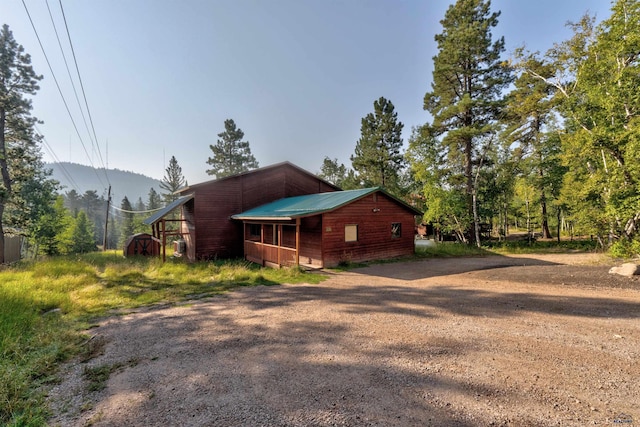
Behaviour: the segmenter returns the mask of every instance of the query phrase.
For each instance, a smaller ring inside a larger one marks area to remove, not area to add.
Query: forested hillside
[[[130,201],[135,202],[140,198],[145,202],[152,187],[160,193],[160,181],[138,173],[113,169],[104,170],[74,163],[62,162],[45,164],[46,168],[52,168],[52,178],[60,182],[62,194],[74,189],[77,193],[82,194],[89,190],[95,191],[100,195],[104,193],[105,198],[109,182],[112,187],[112,195],[115,201],[119,201],[126,196]]]

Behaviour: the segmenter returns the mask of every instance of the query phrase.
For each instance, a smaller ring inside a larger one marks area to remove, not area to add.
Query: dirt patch
[[[330,279],[318,285],[291,285],[240,289],[224,296],[169,308],[142,311],[108,319],[90,332],[106,342],[103,354],[87,362],[68,365],[66,380],[50,393],[55,425],[137,426],[141,425],[290,426],[413,426],[436,425],[458,426],[497,425],[530,426],[637,425],[640,421],[640,281],[606,274],[610,266],[596,255],[519,256],[429,260],[372,266],[343,273],[331,273]],[[111,372],[103,390],[89,392],[83,374],[89,368],[103,367]]]

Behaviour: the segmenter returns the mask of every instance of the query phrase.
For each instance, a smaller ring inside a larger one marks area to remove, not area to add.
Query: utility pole
[[[107,205],[105,219],[104,233],[103,244],[103,251],[107,251],[108,233],[108,227],[109,213],[111,198],[111,185],[109,185],[108,190]]]

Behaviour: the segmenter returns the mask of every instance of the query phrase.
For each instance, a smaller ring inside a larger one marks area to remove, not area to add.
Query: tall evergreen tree
[[[172,202],[179,197],[176,193],[179,189],[188,185],[176,158],[172,156],[169,162],[169,166],[165,170],[165,174],[159,185],[161,190],[165,190],[162,195],[167,204]]]
[[[71,250],[72,253],[84,253],[94,251],[96,250],[95,238],[93,233],[94,225],[93,225],[84,211],[80,211],[75,219],[73,226]]]
[[[120,244],[122,245],[126,242],[129,237],[135,233],[135,227],[134,216],[132,206],[126,195],[122,200],[120,208],[122,216],[121,223],[121,239]]]
[[[366,115],[361,121],[361,138],[356,142],[355,153],[351,156],[352,166],[366,186],[383,186],[393,192],[397,192],[399,176],[404,164],[404,156],[402,152],[402,130],[404,125],[398,121],[392,102],[381,96],[378,100],[374,101],[374,112]]]
[[[9,28],[5,23],[0,31],[0,185],[0,263],[4,262],[4,225],[10,221],[5,210],[9,204],[13,202],[16,196],[16,186],[24,174],[32,179],[34,172],[33,167],[29,161],[34,157],[38,159],[38,151],[34,148],[38,140],[34,130],[34,125],[37,120],[29,114],[32,108],[31,100],[27,97],[35,94],[39,88],[38,82],[42,77],[37,75],[32,68],[30,56],[24,52],[24,48],[15,41]]]
[[[218,178],[238,174],[253,169],[258,168],[258,163],[253,155],[252,155],[248,141],[241,141],[244,137],[244,132],[238,128],[232,118],[224,121],[225,131],[218,134],[218,139],[216,145],[209,145],[213,153],[213,157],[209,157],[206,162],[212,168],[205,171],[210,175],[214,175]]]
[[[158,209],[162,207],[162,197],[156,191],[152,186],[148,194],[148,199],[146,207],[149,210],[154,210]]]
[[[439,52],[434,58],[432,90],[425,95],[424,107],[433,117],[429,133],[442,141],[445,164],[441,166],[449,168],[460,176],[461,190],[465,196],[468,216],[472,221],[464,226],[473,238],[477,236],[479,227],[476,207],[474,203],[478,173],[475,168],[479,167],[492,139],[488,136],[495,132],[495,125],[504,104],[503,91],[512,80],[510,67],[500,59],[504,48],[504,38],[492,41],[491,29],[497,25],[500,12],[490,13],[490,1],[474,0],[459,0],[450,6],[441,22],[444,31],[435,36]]]

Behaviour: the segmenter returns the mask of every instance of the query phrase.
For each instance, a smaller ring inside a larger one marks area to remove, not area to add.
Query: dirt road
[[[56,415],[51,425],[142,426],[479,426],[495,425],[528,426],[640,425],[640,280],[611,276],[597,255],[520,256],[429,260],[373,266],[335,274],[319,285],[291,285],[240,289],[227,295],[169,308],[146,310],[108,319],[90,332],[105,344],[103,354],[87,362],[69,366],[67,380],[50,393]],[[113,369],[104,391],[88,392],[81,373],[88,367],[102,366]]]

